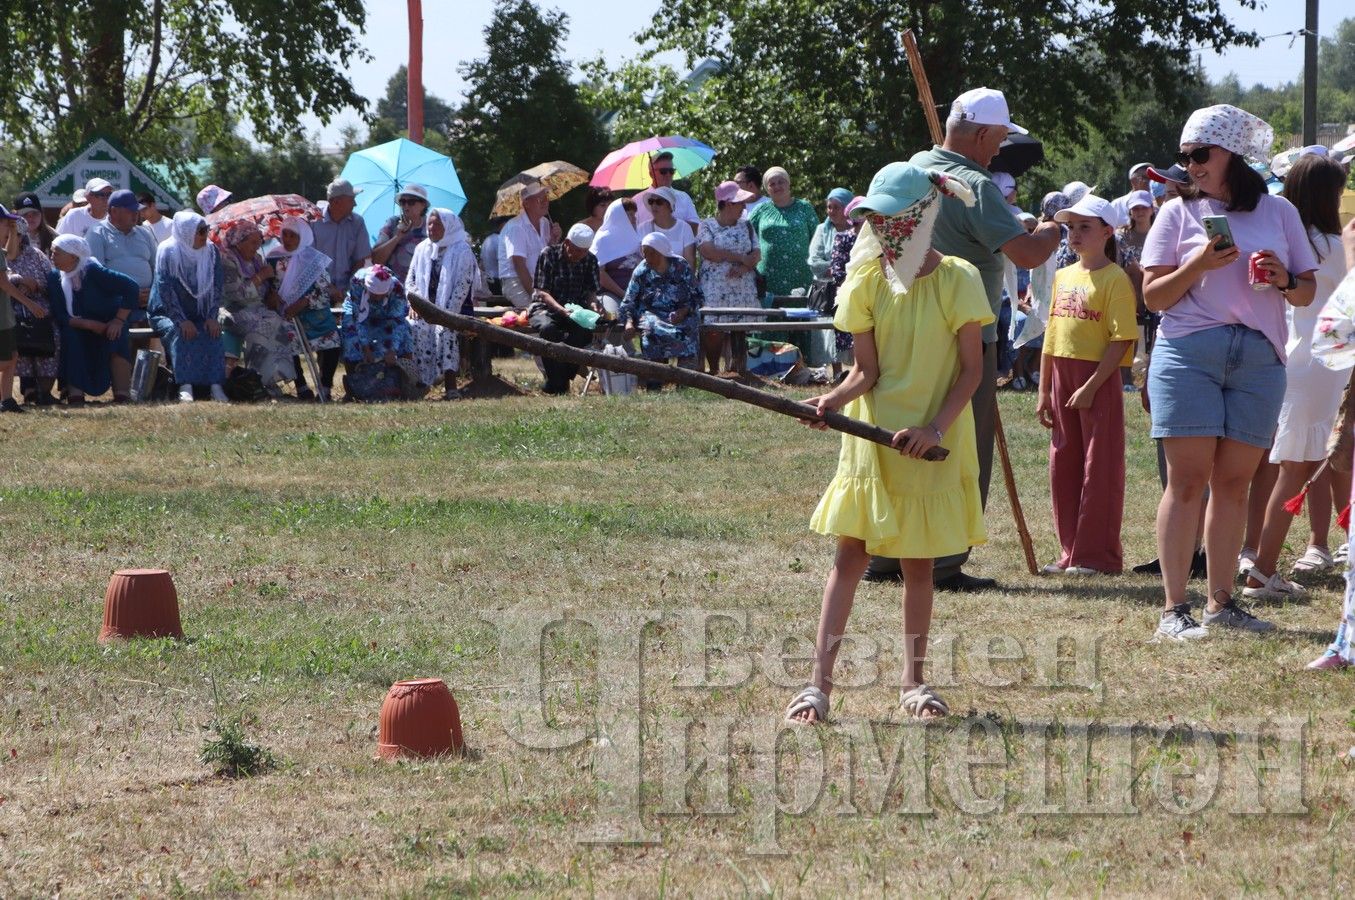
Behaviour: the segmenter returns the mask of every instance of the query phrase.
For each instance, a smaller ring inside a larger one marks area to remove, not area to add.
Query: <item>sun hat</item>
[[[736,182],[730,180],[722,182],[715,188],[714,193],[716,200],[723,203],[738,202],[746,202],[755,198],[755,193],[741,189]]]
[[[953,101],[949,117],[982,125],[999,125],[1019,134],[1028,134],[1027,130],[1011,121],[1008,104],[1003,93],[997,90],[985,88],[978,88],[963,93]]]
[[[526,199],[547,192],[548,189],[546,185],[539,181],[534,181],[525,185],[520,192],[521,199]]]
[[[362,192],[362,188],[355,188],[350,181],[342,178],[337,178],[326,187],[326,198],[331,199],[338,197],[353,197]]]
[[[403,197],[412,197],[423,201],[429,203],[427,190],[423,185],[410,183],[412,184],[405,184],[397,194],[397,200]]]
[[[676,210],[677,198],[675,193],[671,187],[664,186],[649,189],[646,201],[655,196],[659,197],[668,203],[672,209]]]
[[[231,192],[215,184],[209,184],[199,191],[195,198],[198,205],[204,215],[210,214],[225,205],[228,200],[233,196]]]
[[[1054,221],[1064,224],[1068,222],[1071,216],[1076,215],[1099,218],[1108,225],[1115,226],[1120,224],[1120,215],[1111,202],[1105,199],[1089,193],[1072,205],[1055,213]]]
[[[1136,207],[1143,206],[1152,207],[1155,205],[1151,194],[1147,191],[1140,190],[1131,192],[1127,197],[1126,208],[1130,210]]]

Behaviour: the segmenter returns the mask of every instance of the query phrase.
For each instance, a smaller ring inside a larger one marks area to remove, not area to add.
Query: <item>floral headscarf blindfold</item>
[[[915,203],[892,217],[870,212],[865,215],[866,222],[853,249],[849,270],[877,259],[882,259],[886,279],[895,293],[907,294],[925,260],[940,207],[940,195],[962,201],[968,208],[975,204],[974,194],[965,182],[936,171],[929,171],[928,176],[934,188]]]

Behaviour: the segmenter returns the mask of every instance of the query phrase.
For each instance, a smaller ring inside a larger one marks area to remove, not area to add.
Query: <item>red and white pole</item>
[[[407,124],[410,140],[422,144],[424,136],[424,96],[422,72],[423,27],[421,5],[421,0],[407,0],[409,25],[409,54],[407,88]]]

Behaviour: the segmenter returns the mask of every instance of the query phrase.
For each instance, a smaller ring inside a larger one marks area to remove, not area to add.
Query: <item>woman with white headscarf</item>
[[[321,382],[317,387],[326,397],[330,393],[341,354],[341,340],[338,323],[331,308],[329,267],[331,259],[313,246],[314,238],[309,224],[301,217],[291,216],[283,221],[279,237],[279,245],[269,252],[268,259],[274,269],[276,277],[276,292],[283,317],[293,322],[296,328],[305,335],[318,360]],[[314,399],[315,395],[306,384],[300,360],[295,358],[297,399]]]
[[[478,280],[478,265],[461,221],[450,209],[436,208],[429,212],[426,226],[428,236],[416,248],[409,267],[406,289],[450,312],[470,314],[473,310],[472,292]],[[443,379],[445,400],[460,399],[455,380],[460,366],[458,336],[455,331],[422,319],[411,307],[409,316],[413,333],[413,354],[421,382],[430,386]]]
[[[216,246],[208,241],[209,227],[202,216],[184,209],[174,215],[171,227],[171,237],[157,247],[156,270],[148,306],[151,325],[167,348],[182,402],[194,401],[194,387],[209,386],[213,400],[227,402],[223,387],[225,376],[224,351],[218,318],[223,292],[224,275]]]
[[[633,272],[641,262],[640,237],[636,228],[637,208],[634,199],[622,198],[614,201],[607,207],[602,224],[595,234],[591,250],[600,265],[599,279],[604,290],[618,297],[624,295]]]
[[[128,401],[132,356],[126,321],[133,310],[139,308],[139,286],[134,279],[105,267],[90,255],[89,247],[84,239],[74,235],[60,235],[53,241],[52,254],[55,270],[47,275],[47,293],[50,311],[60,332],[61,352],[58,372],[68,391],[68,405],[84,406],[86,396],[98,396],[113,388],[114,403]]]
[[[903,628],[904,666],[900,712],[905,718],[928,719],[947,716],[950,708],[925,682],[923,672],[931,620],[934,560],[986,542],[971,399],[983,376],[982,327],[995,320],[977,269],[959,257],[944,257],[932,247],[932,233],[945,195],[973,207],[975,194],[963,180],[898,161],[879,170],[853,216],[865,219],[837,296],[834,326],[854,335],[854,364],[844,380],[828,394],[806,401],[821,414],[837,410],[894,432],[895,453],[858,437],[842,436],[838,469],[809,522],[814,531],[837,538],[836,557],[824,589],[812,681],[791,700],[785,715],[792,722],[815,723],[827,719],[836,656],[858,586],[872,555],[899,560],[903,581]],[[943,459],[928,459],[938,447],[947,452]]]
[[[703,294],[690,267],[662,232],[655,231],[644,236],[641,244],[644,260],[634,272],[620,307],[620,314],[627,338],[633,337],[638,329],[642,333],[641,352],[644,359],[663,362],[675,357],[680,368],[698,368],[699,332],[699,309],[704,303]],[[656,382],[649,382],[646,389],[657,390],[661,386]]]
[[[1242,609],[1233,597],[1234,567],[1243,541],[1250,480],[1273,441],[1286,386],[1286,306],[1308,306],[1314,297],[1316,260],[1299,214],[1289,201],[1269,194],[1263,180],[1244,158],[1268,159],[1274,136],[1270,125],[1235,106],[1217,105],[1193,112],[1182,130],[1178,163],[1186,167],[1192,183],[1162,207],[1147,237],[1141,258],[1145,306],[1163,315],[1148,377],[1153,437],[1162,439],[1167,462],[1167,486],[1157,513],[1157,535],[1165,598],[1156,637],[1179,641],[1205,638],[1210,626],[1254,633],[1275,628]],[[1210,490],[1204,538],[1209,592],[1201,623],[1193,619],[1186,589],[1194,548],[1194,537],[1206,485]],[[1275,573],[1262,573],[1263,587],[1243,589],[1243,596],[1272,597],[1294,595],[1293,586]],[[1249,257],[1254,256],[1263,281],[1249,284]],[[1230,240],[1214,224],[1226,219]]]

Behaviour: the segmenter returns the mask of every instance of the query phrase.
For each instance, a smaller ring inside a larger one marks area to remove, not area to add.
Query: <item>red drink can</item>
[[[1261,291],[1265,290],[1271,286],[1268,280],[1268,273],[1265,269],[1260,268],[1258,264],[1263,257],[1262,253],[1258,251],[1251,254],[1249,261],[1249,282],[1253,290]]]

